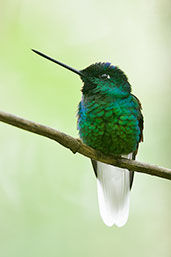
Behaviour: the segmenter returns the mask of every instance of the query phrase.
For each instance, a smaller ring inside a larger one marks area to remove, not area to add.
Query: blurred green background
[[[171,59],[170,49],[171,39],[170,23],[171,19],[170,0],[121,1],[111,0],[102,1],[92,0],[61,1],[57,0],[42,1],[24,0],[0,0],[0,109],[55,128],[71,135],[77,138],[76,119],[77,106],[81,96],[81,81],[77,76],[68,71],[45,60],[31,52],[29,48],[35,48],[59,60],[76,68],[81,69],[97,61],[110,61],[124,70],[133,86],[133,92],[142,102],[145,119],[144,142],[140,147],[137,160],[166,167],[171,166],[171,119],[170,115],[171,107],[171,77],[170,73]],[[136,174],[131,195],[131,205],[128,223],[122,228],[113,227],[109,228],[104,225],[99,215],[96,191],[96,181],[89,160],[78,154],[74,155],[68,150],[50,140],[1,123],[0,130],[0,257],[45,257],[70,256],[95,257],[111,256],[152,257],[171,256],[171,200],[171,185],[169,181],[146,175]]]

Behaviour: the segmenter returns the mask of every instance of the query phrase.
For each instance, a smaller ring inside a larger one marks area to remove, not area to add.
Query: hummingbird
[[[113,155],[117,157],[125,157],[134,161],[138,150],[139,143],[143,141],[143,119],[141,103],[137,97],[131,93],[131,86],[127,77],[121,69],[113,65],[109,62],[98,62],[87,67],[87,68],[80,70],[75,69],[52,58],[36,50],[31,49],[37,54],[79,75],[83,84],[81,91],[82,91],[82,97],[78,106],[77,123],[80,138],[84,143],[106,155]],[[97,190],[100,214],[104,223],[108,226],[115,226],[122,227],[127,221],[129,213],[130,192],[132,185],[134,176],[134,172],[129,170],[106,164],[95,160],[91,160],[95,175],[97,179]]]

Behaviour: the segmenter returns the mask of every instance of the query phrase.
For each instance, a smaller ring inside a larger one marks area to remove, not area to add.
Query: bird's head
[[[84,84],[83,83],[82,91],[84,95],[89,94],[97,94],[99,93],[105,95],[112,95],[116,97],[126,97],[131,91],[131,87],[125,74],[117,67],[110,64],[112,63],[106,62],[100,62],[91,65],[84,69],[79,72],[84,75],[80,75],[81,78]]]

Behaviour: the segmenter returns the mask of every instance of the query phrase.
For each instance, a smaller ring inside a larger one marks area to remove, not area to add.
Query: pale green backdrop
[[[76,137],[78,133],[76,127],[76,118],[77,106],[81,96],[81,81],[76,75],[35,55],[30,49],[35,48],[78,69],[82,69],[97,61],[109,61],[118,66],[125,71],[133,88],[133,92],[142,102],[145,119],[144,143],[140,147],[137,160],[167,167],[171,166],[171,96],[170,55],[171,34],[170,30],[171,10],[169,0],[122,1],[110,0],[103,1],[91,0],[60,1],[56,0],[43,1],[37,0],[0,0],[0,109],[50,126]],[[171,185],[169,181],[146,175],[136,174],[131,196],[131,205],[128,223],[122,228],[113,227],[109,228],[104,225],[99,215],[96,191],[96,181],[89,160],[78,154],[74,155],[68,150],[54,142],[44,138],[1,123],[0,128],[0,257],[96,257],[125,257],[169,257],[171,252],[171,200]]]

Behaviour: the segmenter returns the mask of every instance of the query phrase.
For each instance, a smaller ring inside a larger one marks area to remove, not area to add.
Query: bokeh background
[[[34,54],[30,49],[35,48],[59,60],[76,68],[81,69],[97,61],[109,61],[124,70],[133,86],[133,92],[142,102],[145,119],[144,142],[140,147],[137,160],[166,167],[171,167],[171,77],[170,73],[171,61],[170,45],[171,41],[171,8],[169,0],[120,1],[112,0],[101,1],[93,0],[60,1],[56,0],[43,1],[37,0],[0,0],[0,109],[55,128],[71,135],[77,138],[76,119],[77,106],[81,96],[81,81],[76,75]],[[99,215],[96,191],[96,181],[89,160],[78,154],[74,155],[68,150],[50,140],[10,126],[1,122],[0,127],[0,257],[51,257],[64,256],[101,257],[105,256],[158,257],[169,257],[171,252],[171,185],[169,181],[142,174],[136,174],[131,195],[131,205],[128,223],[122,228],[113,227],[109,228],[104,225]]]

